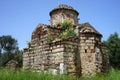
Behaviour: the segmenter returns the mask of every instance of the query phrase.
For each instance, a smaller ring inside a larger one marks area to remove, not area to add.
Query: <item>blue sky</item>
[[[103,36],[102,40],[106,40],[109,36],[109,35],[115,33],[113,32],[117,32],[119,35],[120,37],[120,0],[0,0],[0,36],[5,35],[10,35],[16,39],[18,40],[18,42],[20,49],[27,47],[27,41],[31,40],[31,34],[32,32],[39,23],[48,24],[49,24],[49,18],[50,20],[49,13],[53,8],[54,8],[61,4],[66,4],[71,6],[75,9],[80,13],[78,17],[80,18],[79,23],[81,23],[88,22],[98,30]]]

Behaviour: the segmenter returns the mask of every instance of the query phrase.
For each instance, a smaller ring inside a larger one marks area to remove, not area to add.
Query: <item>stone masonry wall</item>
[[[25,69],[30,68],[39,70],[43,70],[50,71],[54,74],[65,74],[74,75],[78,74],[79,76],[80,72],[80,71],[76,69],[79,69],[79,66],[78,66],[80,61],[77,61],[80,59],[77,59],[77,48],[78,44],[73,41],[69,40],[71,41],[62,41],[62,42],[60,41],[49,44],[40,45],[40,46],[33,49],[31,48],[24,53],[23,60],[24,60],[23,63],[24,61],[23,65]],[[62,70],[60,67],[62,63]]]
[[[31,69],[40,70],[44,71],[51,72],[54,74],[66,74],[76,76],[76,75],[85,77],[86,76],[92,76],[98,74],[96,73],[106,72],[109,66],[109,59],[107,53],[109,53],[105,50],[108,49],[101,44],[101,39],[102,35],[93,27],[88,23],[79,24],[78,21],[78,17],[79,13],[74,9],[71,7],[67,5],[59,5],[57,8],[53,9],[50,13],[50,25],[40,24],[38,25],[32,33],[31,41],[28,45],[28,48],[24,48],[23,57],[23,68],[26,69]],[[66,20],[71,21],[72,27],[68,26],[67,27],[68,23],[64,23],[64,27],[66,25],[66,28],[63,28],[63,25],[60,23],[62,23]],[[69,31],[66,30],[68,29]],[[59,37],[62,36],[61,38]],[[103,50],[104,47],[104,52]]]
[[[38,70],[49,71],[53,73],[54,74],[63,74],[83,76],[92,76],[103,71],[108,68],[108,63],[105,63],[104,59],[105,60],[107,56],[103,55],[101,48],[98,44],[101,43],[101,37],[98,36],[98,35],[90,33],[81,33],[79,34],[79,38],[74,36],[70,36],[69,38],[62,40],[61,40],[57,38],[59,33],[60,33],[60,30],[55,28],[50,28],[42,27],[44,28],[43,32],[39,33],[39,36],[35,36],[34,34],[34,39],[32,36],[32,43],[30,47],[24,49],[23,58],[23,68],[26,69],[34,69]],[[53,36],[53,41],[49,43],[48,44],[47,39],[49,35]],[[44,33],[44,30],[48,32]],[[37,34],[35,31],[34,33],[37,35]]]
[[[72,21],[72,24],[77,25],[78,24],[78,20],[77,15],[74,11],[62,10],[58,10],[60,11],[55,11],[51,16],[51,21],[50,19],[51,25],[56,25],[64,22],[64,20],[68,20]]]
[[[100,64],[102,60],[101,59],[101,55],[99,50],[99,54],[96,55],[96,45],[95,45],[97,40],[98,43],[100,39],[98,39],[100,38],[93,34],[94,35],[92,35],[85,33],[87,34],[80,34],[80,56],[82,61],[81,61],[82,75],[83,76],[91,76],[96,74],[96,72],[101,72],[98,70],[101,70],[101,65]],[[97,49],[99,49],[98,47]],[[97,56],[97,60],[96,58]],[[99,56],[99,60],[98,58]]]
[[[66,66],[67,74],[72,75],[76,76],[74,75],[76,75],[80,76],[81,72],[80,64],[81,64],[78,50],[79,45],[76,43],[78,43],[78,39],[74,39],[73,37],[73,40],[69,39],[66,41],[64,41],[64,46],[65,50],[64,53],[64,63]]]

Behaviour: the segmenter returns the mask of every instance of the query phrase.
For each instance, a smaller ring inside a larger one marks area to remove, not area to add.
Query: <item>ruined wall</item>
[[[24,48],[23,59],[23,69],[29,69],[30,65],[29,67],[29,56],[28,58],[29,55],[28,48]]]
[[[58,41],[50,44],[46,44],[40,45],[40,46],[33,49],[31,47],[31,51],[30,49],[25,52],[24,50],[23,63],[24,61],[23,65],[25,69],[29,69],[30,68],[39,70],[43,70],[50,71],[54,74],[65,74],[74,75],[78,74],[78,75],[80,74],[80,70],[78,70],[80,67],[80,62],[78,58],[76,57],[78,57],[77,52],[78,44],[71,40],[70,41],[67,40],[63,41]]]
[[[56,38],[58,35],[59,30],[54,28],[54,29],[49,27],[48,29],[47,27],[47,34],[43,35],[40,34],[40,38],[39,40],[39,36],[37,36],[33,38],[32,39],[32,43],[30,47],[29,48],[25,48],[24,50],[23,57],[23,68],[26,69],[32,69],[43,70],[50,71],[54,74],[67,74],[74,75],[78,74],[79,76],[80,72],[80,59],[78,57],[78,47],[79,47],[77,43],[78,43],[78,38],[72,37],[64,40],[56,39]],[[53,36],[54,38],[54,40],[53,41],[49,43],[47,41],[47,37],[49,36]],[[34,33],[37,35],[37,34],[35,31]],[[41,29],[43,30],[42,27]],[[37,32],[39,32],[38,30]]]
[[[81,60],[82,75],[83,76],[91,76],[96,74],[96,72],[102,72],[100,71],[102,66],[101,67],[102,60],[102,56],[100,50],[99,52],[99,48],[96,48],[96,42],[100,42],[100,37],[94,34],[87,33],[83,34],[80,34],[80,55],[82,62]],[[100,53],[97,53],[98,52]]]
[[[103,51],[103,45],[101,45],[101,39],[102,35],[93,27],[88,23],[78,24],[78,17],[79,13],[71,7],[66,5],[61,5],[51,11],[50,14],[50,25],[39,24],[32,33],[31,42],[28,46],[29,47],[24,49],[23,58],[23,68],[26,69],[33,69],[46,71],[51,72],[54,74],[66,74],[70,75],[87,76],[92,76],[98,73],[104,72],[107,70],[109,62],[108,59],[109,59],[107,54],[106,49]],[[69,31],[69,34],[76,32],[76,37],[75,34],[71,36],[69,36],[65,35],[66,33],[67,35],[67,29],[62,29],[61,24],[59,24],[64,22],[64,20],[68,20],[72,21],[71,24],[73,24],[74,31]],[[62,38],[59,37],[60,33],[62,34],[65,34],[63,36],[67,36],[67,37],[62,39]]]
[[[71,75],[75,75],[73,76],[77,75],[80,76],[81,74],[81,65],[80,67],[81,63],[80,56],[78,55],[80,55],[78,51],[78,47],[79,47],[78,43],[79,39],[77,38],[71,37],[71,38],[66,40],[65,42],[64,40],[64,63],[66,66],[67,74]]]
[[[80,33],[79,36],[80,36],[79,38],[74,36],[70,36],[69,38],[62,40],[57,38],[59,33],[60,33],[60,30],[55,28],[50,27],[46,29],[43,30],[47,30],[47,33],[43,35],[37,36],[33,38],[32,39],[32,43],[31,47],[27,48],[24,49],[23,58],[23,68],[28,69],[34,69],[48,71],[52,72],[54,74],[63,74],[85,76],[92,76],[98,73],[102,72],[106,69],[108,68],[108,63],[105,63],[105,60],[107,56],[103,55],[100,45],[97,44],[101,43],[101,38],[99,35],[91,33]],[[53,36],[53,41],[49,43],[48,44],[47,39],[49,35]],[[44,27],[42,28],[47,28],[45,27]]]
[[[30,47],[24,49],[23,58],[23,68],[26,69],[34,69],[48,71],[52,72],[54,74],[63,74],[85,76],[92,76],[98,73],[100,73],[107,69],[108,67],[108,63],[105,62],[107,55],[103,55],[103,54],[100,43],[101,43],[101,37],[97,34],[87,32],[85,33],[78,33],[79,37],[71,36],[65,39],[58,39],[58,35],[61,31],[62,30],[50,27],[41,27],[43,28],[38,28],[39,30],[37,32],[42,29],[43,32],[39,33],[39,35],[40,36],[36,36],[38,33],[34,32],[34,34],[32,38],[32,43]],[[53,36],[53,41],[51,42],[47,42],[48,36]],[[45,34],[44,31],[47,31]],[[76,27],[77,29],[79,28],[77,27]],[[76,31],[79,32],[79,31],[80,30]]]

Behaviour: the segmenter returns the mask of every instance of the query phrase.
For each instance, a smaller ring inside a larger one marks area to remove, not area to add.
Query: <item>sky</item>
[[[50,24],[49,20],[50,20],[49,12],[56,7],[61,4],[66,4],[73,7],[75,9],[79,12],[79,14],[78,18],[80,19],[79,21],[80,25],[82,23],[89,22],[96,30],[100,32],[103,36],[102,40],[107,40],[110,35],[110,34],[114,34],[114,32],[117,32],[120,37],[120,0],[0,0],[0,36],[5,35],[10,35],[18,41],[18,45],[20,49],[27,47],[27,41],[30,41],[31,39],[31,35],[33,31],[39,23],[45,24],[49,25]]]

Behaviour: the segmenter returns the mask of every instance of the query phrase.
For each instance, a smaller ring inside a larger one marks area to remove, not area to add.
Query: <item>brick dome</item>
[[[71,10],[77,13],[78,16],[80,14],[76,11],[78,10],[76,10],[72,7],[65,4],[62,4],[58,6],[57,7],[50,11],[50,17],[52,13],[52,12],[63,9],[66,10]]]

